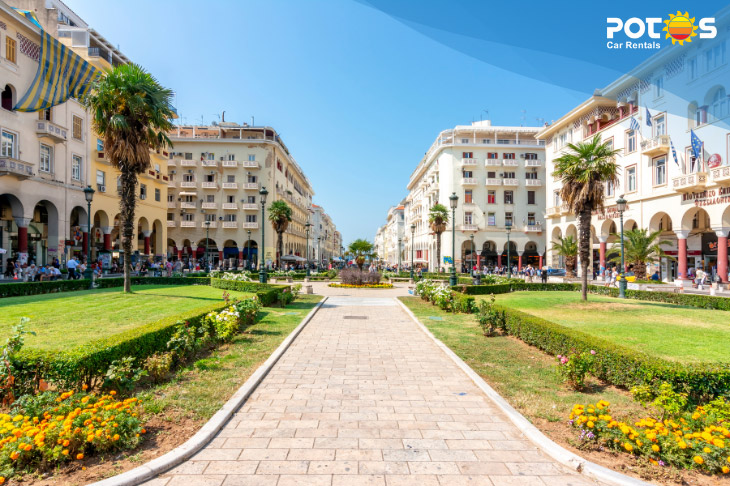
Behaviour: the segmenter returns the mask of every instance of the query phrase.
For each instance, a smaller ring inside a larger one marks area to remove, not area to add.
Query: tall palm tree
[[[355,255],[355,261],[359,269],[362,271],[363,264],[364,264],[366,255],[369,255],[373,248],[373,245],[368,241],[364,239],[356,239],[348,245],[348,252]]]
[[[448,210],[444,205],[437,203],[429,209],[429,223],[432,230],[436,234],[437,247],[436,252],[437,272],[441,267],[441,235],[446,229],[449,218]]]
[[[131,248],[134,229],[138,176],[150,167],[150,150],[159,150],[172,145],[166,134],[172,127],[173,109],[171,104],[173,92],[161,85],[154,77],[140,66],[132,63],[113,67],[92,84],[92,88],[84,103],[91,113],[94,129],[104,143],[104,152],[107,159],[120,173],[120,210],[124,259],[124,293],[131,293]]]
[[[578,251],[578,245],[576,240],[571,236],[567,236],[564,238],[560,237],[559,241],[553,243],[552,250],[556,252],[559,255],[564,257],[566,269],[566,277],[571,278],[575,278],[575,270]]]
[[[636,228],[624,232],[624,239],[625,265],[633,265],[633,270],[637,279],[642,280],[646,279],[646,269],[647,263],[653,263],[663,257],[673,259],[667,255],[660,246],[672,244],[667,240],[656,241],[662,232],[661,230],[649,233],[648,229],[642,228]],[[610,261],[615,261],[620,262],[621,258],[621,246],[620,241],[613,244],[608,256]]]
[[[553,175],[559,177],[561,181],[560,197],[578,219],[579,233],[579,253],[581,269],[582,293],[582,299],[587,300],[588,266],[590,257],[591,243],[590,222],[593,211],[603,209],[605,189],[605,183],[617,185],[619,168],[614,158],[620,151],[615,150],[610,142],[602,142],[600,134],[596,134],[590,141],[573,144],[568,144],[568,151],[554,160],[555,168]]]
[[[272,225],[274,230],[277,234],[277,259],[276,264],[279,269],[282,268],[281,264],[283,253],[283,235],[292,220],[292,208],[283,200],[277,200],[272,202],[268,210],[268,218]]]

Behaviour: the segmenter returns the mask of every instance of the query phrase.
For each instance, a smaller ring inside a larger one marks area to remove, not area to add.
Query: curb
[[[187,460],[209,443],[243,404],[263,379],[278,361],[328,298],[324,296],[296,328],[291,332],[266,361],[262,364],[221,408],[203,426],[197,433],[181,445],[165,454],[148,462],[143,465],[107,479],[90,484],[94,486],[135,486],[154,478]]]
[[[564,448],[546,436],[503,398],[470,367],[449,348],[429,331],[400,299],[396,298],[396,300],[404,311],[408,314],[424,333],[456,364],[509,419],[518,429],[542,451],[557,462],[581,474],[605,483],[618,486],[652,486],[651,484],[628,476],[591,462]]]

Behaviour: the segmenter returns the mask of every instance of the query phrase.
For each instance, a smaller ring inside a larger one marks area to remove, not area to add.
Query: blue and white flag
[[[652,119],[651,114],[647,106],[646,111],[646,122],[647,126],[652,126]]]
[[[694,155],[698,161],[701,160],[702,148],[702,142],[697,136],[693,130],[691,130],[691,147]]]
[[[633,117],[632,116],[630,123],[630,129],[635,131],[639,131],[640,130],[640,126],[637,120]]]
[[[670,145],[675,164],[679,166],[679,164],[677,154],[672,140],[670,138]]]

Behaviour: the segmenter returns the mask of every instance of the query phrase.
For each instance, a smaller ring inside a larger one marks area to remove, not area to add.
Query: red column
[[[238,256],[238,266],[242,266],[243,264],[243,250],[241,249],[239,249]]]
[[[687,238],[678,238],[678,269],[679,279],[687,279]]]
[[[477,269],[480,269],[481,267],[480,254],[477,254],[476,261]]]
[[[498,254],[497,261],[497,266],[500,267],[502,266],[501,259],[501,254]]]
[[[105,251],[111,251],[112,249],[112,244],[111,233],[104,233],[103,236],[103,247]],[[146,238],[146,245],[148,242],[149,238]]]
[[[82,251],[84,256],[87,254],[89,241],[89,233],[87,232],[82,232]]]
[[[177,256],[178,260],[182,261],[183,259],[183,250],[181,249],[177,249]]]
[[[522,255],[518,255],[518,271],[521,271],[522,269]]]
[[[725,236],[718,236],[717,266],[717,271],[722,281],[727,284],[728,280],[728,238],[725,234]]]
[[[543,265],[543,257],[541,254],[539,257],[539,269],[542,269]]]
[[[223,251],[219,251],[219,261],[223,261],[224,257],[224,253]]]
[[[28,249],[28,229],[26,225],[26,227],[22,227],[18,226],[18,253],[27,253]]]
[[[607,243],[602,241],[601,243],[600,241],[599,254],[599,261],[600,267],[605,269],[606,265],[606,253]]]
[[[149,236],[145,236],[144,239],[144,253],[145,255],[149,255],[150,253],[150,238]]]

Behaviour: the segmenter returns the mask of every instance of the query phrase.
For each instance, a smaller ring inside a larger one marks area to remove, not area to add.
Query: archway
[[[538,243],[532,241],[528,241],[524,247],[522,258],[522,263],[523,267],[530,265],[534,268],[540,268],[541,260],[541,254]]]
[[[497,265],[497,257],[498,255],[497,250],[497,246],[495,242],[491,240],[488,240],[483,243],[482,248],[481,254],[480,263],[489,267],[493,267]]]
[[[239,249],[237,243],[233,240],[229,239],[224,242],[223,251],[224,263],[224,267],[228,269],[234,269],[238,267]]]
[[[502,265],[506,266],[510,263],[512,267],[517,267],[519,260],[519,256],[517,250],[517,246],[515,241],[510,241],[509,243],[505,242],[502,253],[501,260]],[[509,247],[509,252],[507,251]]]
[[[7,276],[12,277],[12,266],[8,264],[8,260],[24,259],[27,261],[28,244],[27,235],[27,223],[24,218],[24,209],[23,205],[15,195],[9,194],[0,195],[0,216],[2,223],[0,226],[0,247],[7,251],[0,255],[2,259],[2,267],[3,273]],[[24,226],[20,227],[16,224],[19,220]]]
[[[477,245],[470,240],[472,239],[468,239],[463,241],[461,247],[461,269],[462,273],[470,273],[472,268],[477,264]]]
[[[564,258],[556,251],[552,249],[555,244],[559,244],[563,235],[561,227],[556,226],[553,230],[551,236],[551,241],[549,245],[549,253],[550,257],[548,263],[549,266],[553,268],[564,268]]]
[[[144,217],[140,217],[138,221],[136,230],[137,238],[137,250],[140,255],[150,256],[151,252],[151,238],[152,229],[148,220]]]
[[[9,111],[13,111],[15,104],[15,90],[13,86],[9,84],[6,84],[0,96],[1,100],[1,104],[2,108]]]
[[[163,249],[163,227],[162,223],[159,219],[155,219],[152,225],[152,232],[150,236],[151,255],[153,255],[158,258],[164,256]]]
[[[217,243],[211,238],[203,238],[198,243],[195,255],[196,259],[200,261],[204,265],[209,263],[214,266],[219,262],[219,252]],[[207,253],[206,250],[206,240],[207,242]]]
[[[258,264],[258,246],[255,240],[247,240],[243,246],[243,262],[244,267],[250,270],[256,268]],[[310,254],[310,262],[312,258]]]
[[[44,265],[52,263],[54,259],[58,258],[60,262],[62,256],[59,252],[59,214],[55,205],[49,201],[45,200],[41,200],[35,205],[32,218],[28,228],[28,262],[32,261],[39,265]]]
[[[88,234],[84,230],[88,227],[87,212],[85,208],[78,206],[72,209],[69,220],[69,241],[71,245],[69,249],[69,256],[77,257],[81,260],[85,259],[86,247],[88,244]]]

